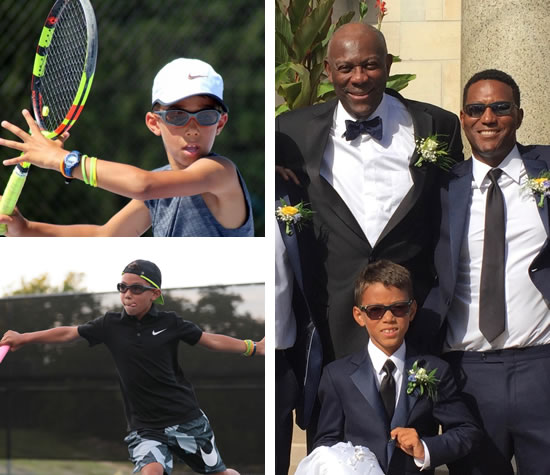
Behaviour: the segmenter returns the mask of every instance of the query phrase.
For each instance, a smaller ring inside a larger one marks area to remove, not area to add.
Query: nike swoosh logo
[[[166,329],[165,327],[165,329],[158,331],[154,331],[153,329],[152,334],[154,336],[155,336],[165,331]]]
[[[199,447],[200,449],[201,456],[203,460],[207,466],[212,467],[216,465],[218,461],[218,455],[214,447],[214,435],[211,440],[212,445],[212,449],[210,453],[207,453],[203,451],[201,447]]]
[[[203,77],[201,78],[207,77],[207,75],[194,75],[188,74],[188,79],[191,80],[198,78],[199,78]]]

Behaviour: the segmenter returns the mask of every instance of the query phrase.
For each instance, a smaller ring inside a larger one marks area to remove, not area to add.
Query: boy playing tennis
[[[180,340],[192,345],[197,344],[211,350],[233,353],[242,353],[246,356],[264,355],[264,339],[257,343],[204,332],[194,323],[184,320],[175,313],[158,310],[154,303],[163,304],[160,269],[151,261],[137,260],[127,265],[117,286],[123,308],[122,312],[107,312],[104,316],[78,326],[64,326],[42,331],[21,334],[8,330],[1,340],[0,345],[9,345],[12,352],[29,343],[62,343],[84,338],[91,345],[104,343],[111,353],[118,371],[130,433],[126,438],[131,459],[135,465],[134,471],[147,475],[170,475],[173,467],[173,456],[180,458],[198,473],[238,475],[234,469],[226,469],[214,441],[214,436],[208,420],[198,405],[192,385],[185,379],[183,372],[177,363],[177,347]]]
[[[228,110],[223,100],[223,80],[208,63],[195,59],[179,58],[169,63],[161,69],[155,78],[152,91],[152,111],[146,113],[145,122],[151,132],[162,138],[168,161],[167,165],[152,172],[132,166],[86,156],[77,151],[66,152],[61,141],[52,141],[44,137],[29,112],[24,110],[23,115],[31,131],[31,135],[5,120],[0,125],[19,138],[22,142],[0,139],[0,144],[24,153],[19,157],[3,161],[4,165],[12,165],[25,161],[40,167],[61,172],[68,180],[76,178],[86,183],[133,199],[104,225],[80,225],[64,226],[27,221],[17,209],[11,217],[0,216],[0,222],[8,225],[8,236],[139,236],[152,226],[154,236],[211,236],[236,237],[253,235],[253,221],[250,197],[243,179],[233,162],[211,152],[216,136],[221,133],[228,119]]]

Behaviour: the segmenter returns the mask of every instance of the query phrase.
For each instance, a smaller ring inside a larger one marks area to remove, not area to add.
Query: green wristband
[[[87,155],[83,155],[82,157],[81,164],[81,169],[84,183],[87,185],[89,184],[88,181],[86,173],[86,160],[88,157]]]

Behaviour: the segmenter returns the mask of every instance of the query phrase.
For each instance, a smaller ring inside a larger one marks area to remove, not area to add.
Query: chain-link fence
[[[99,34],[99,52],[95,78],[84,112],[73,129],[67,146],[104,159],[133,164],[145,169],[153,169],[168,163],[161,141],[145,128],[144,115],[150,108],[151,87],[154,76],[163,65],[177,57],[196,57],[211,63],[224,78],[225,86],[224,98],[230,110],[228,123],[212,150],[233,160],[241,170],[252,197],[257,236],[264,233],[264,4],[249,0],[184,0],[92,0],[97,19]],[[30,106],[30,80],[36,47],[42,26],[53,0],[0,0],[0,117],[27,128],[19,111]],[[33,168],[19,202],[20,211],[29,219],[60,224],[90,223],[103,224],[130,200],[98,189],[93,189],[80,182],[65,186],[59,173]],[[12,169],[0,166],[0,194]],[[0,148],[0,159],[11,157],[13,152]]]
[[[0,459],[53,459],[125,461],[129,457],[123,439],[126,434],[126,423],[116,370],[104,344],[89,348],[83,339],[70,345],[29,345],[14,353],[8,354],[0,367]],[[180,343],[179,361],[187,378],[194,385],[199,403],[209,418],[216,436],[216,442],[227,465],[246,473],[264,473],[264,358],[245,358],[239,355],[221,354]],[[193,321],[206,331],[226,334],[239,338],[261,339],[264,333],[263,284],[170,290],[162,290],[166,302],[162,309],[175,311],[185,319]],[[25,332],[65,325],[77,325],[120,307],[119,294],[71,294],[16,297],[0,299],[0,334],[9,329]],[[258,302],[255,307],[242,307],[249,302]]]

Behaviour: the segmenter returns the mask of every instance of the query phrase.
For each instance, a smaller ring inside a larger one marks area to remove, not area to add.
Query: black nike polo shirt
[[[159,311],[154,304],[141,321],[125,312],[108,312],[103,316],[78,327],[79,334],[89,342],[90,346],[104,343],[112,354],[119,375],[129,429],[134,430],[145,428],[162,428],[187,422],[200,416],[201,412],[192,385],[186,379],[177,359],[178,345],[181,340],[193,346],[198,342],[203,332],[195,323],[184,320],[174,312]]]

